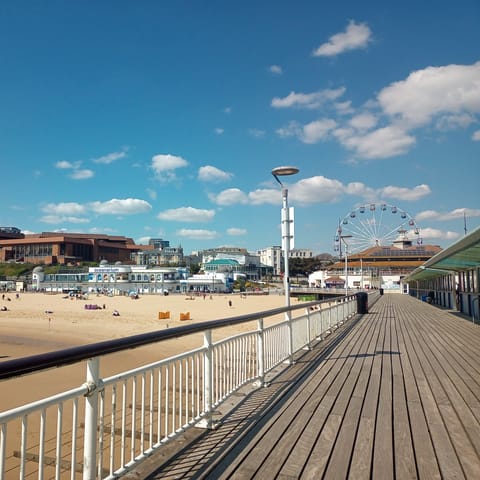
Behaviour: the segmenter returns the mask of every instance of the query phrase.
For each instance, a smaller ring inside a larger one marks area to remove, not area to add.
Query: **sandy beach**
[[[0,308],[5,307],[7,311],[0,311],[0,361],[4,361],[50,351],[182,325],[189,323],[226,318],[283,306],[285,301],[283,296],[279,294],[245,296],[218,294],[202,296],[168,295],[145,295],[135,299],[124,296],[89,295],[85,300],[60,294],[22,293],[8,292],[0,303]],[[18,402],[25,403],[83,383],[85,376],[85,366],[81,364],[55,370],[55,382],[51,382],[52,370],[2,383],[2,392],[9,392],[0,396],[0,411],[15,406]],[[102,360],[101,373],[104,376],[201,346],[203,340],[201,335],[194,335],[112,355]],[[224,330],[215,334],[216,338],[255,328],[254,323]],[[170,318],[159,319],[159,312],[169,312]],[[190,320],[180,320],[181,315],[189,314]],[[269,319],[268,323],[281,320],[282,316]],[[86,305],[96,305],[97,309],[86,308]],[[112,315],[116,309],[120,316]]]

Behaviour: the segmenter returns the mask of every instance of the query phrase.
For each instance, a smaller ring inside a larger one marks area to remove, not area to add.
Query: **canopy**
[[[438,276],[469,270],[480,266],[480,227],[475,230],[447,248],[443,250],[428,260],[422,265],[416,269],[403,279],[404,282],[423,280]]]

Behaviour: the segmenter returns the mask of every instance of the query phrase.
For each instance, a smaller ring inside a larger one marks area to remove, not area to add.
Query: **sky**
[[[288,205],[294,208],[294,248],[333,254],[338,226],[349,242],[379,237],[378,231],[404,231],[418,243],[447,246],[480,225],[479,162],[480,140],[480,3],[476,0],[449,2],[347,1],[330,4],[317,1],[164,1],[87,0],[83,2],[4,0],[0,3],[0,136],[1,190],[0,226],[14,226],[26,233],[53,232],[99,233],[128,236],[141,245],[156,237],[168,240],[173,247],[183,246],[184,253],[229,245],[255,251],[281,243],[282,188],[270,172],[278,166],[295,166],[299,173],[280,179],[288,194]]]

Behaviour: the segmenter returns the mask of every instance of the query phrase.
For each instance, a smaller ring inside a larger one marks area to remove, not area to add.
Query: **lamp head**
[[[286,176],[293,175],[299,172],[299,168],[292,166],[280,166],[282,167],[277,167],[273,169],[271,173],[279,184],[282,185],[282,184],[278,177],[281,176]]]

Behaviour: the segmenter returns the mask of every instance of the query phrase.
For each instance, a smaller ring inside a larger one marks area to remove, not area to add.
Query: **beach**
[[[184,325],[190,323],[221,319],[285,306],[285,298],[282,294],[255,295],[215,294],[189,296],[180,294],[162,295],[144,295],[136,299],[126,296],[89,295],[86,299],[62,294],[22,293],[9,292],[1,299],[0,308],[6,307],[7,311],[0,311],[0,361],[4,361],[81,345]],[[52,370],[7,381],[2,383],[2,392],[10,392],[0,396],[0,411],[77,386],[85,381],[85,363],[56,369],[53,377]],[[106,376],[201,346],[204,340],[201,333],[107,356],[102,360],[101,375]],[[256,329],[256,322],[228,328],[214,333],[214,340],[243,331]],[[266,320],[266,324],[281,321],[283,314]]]

